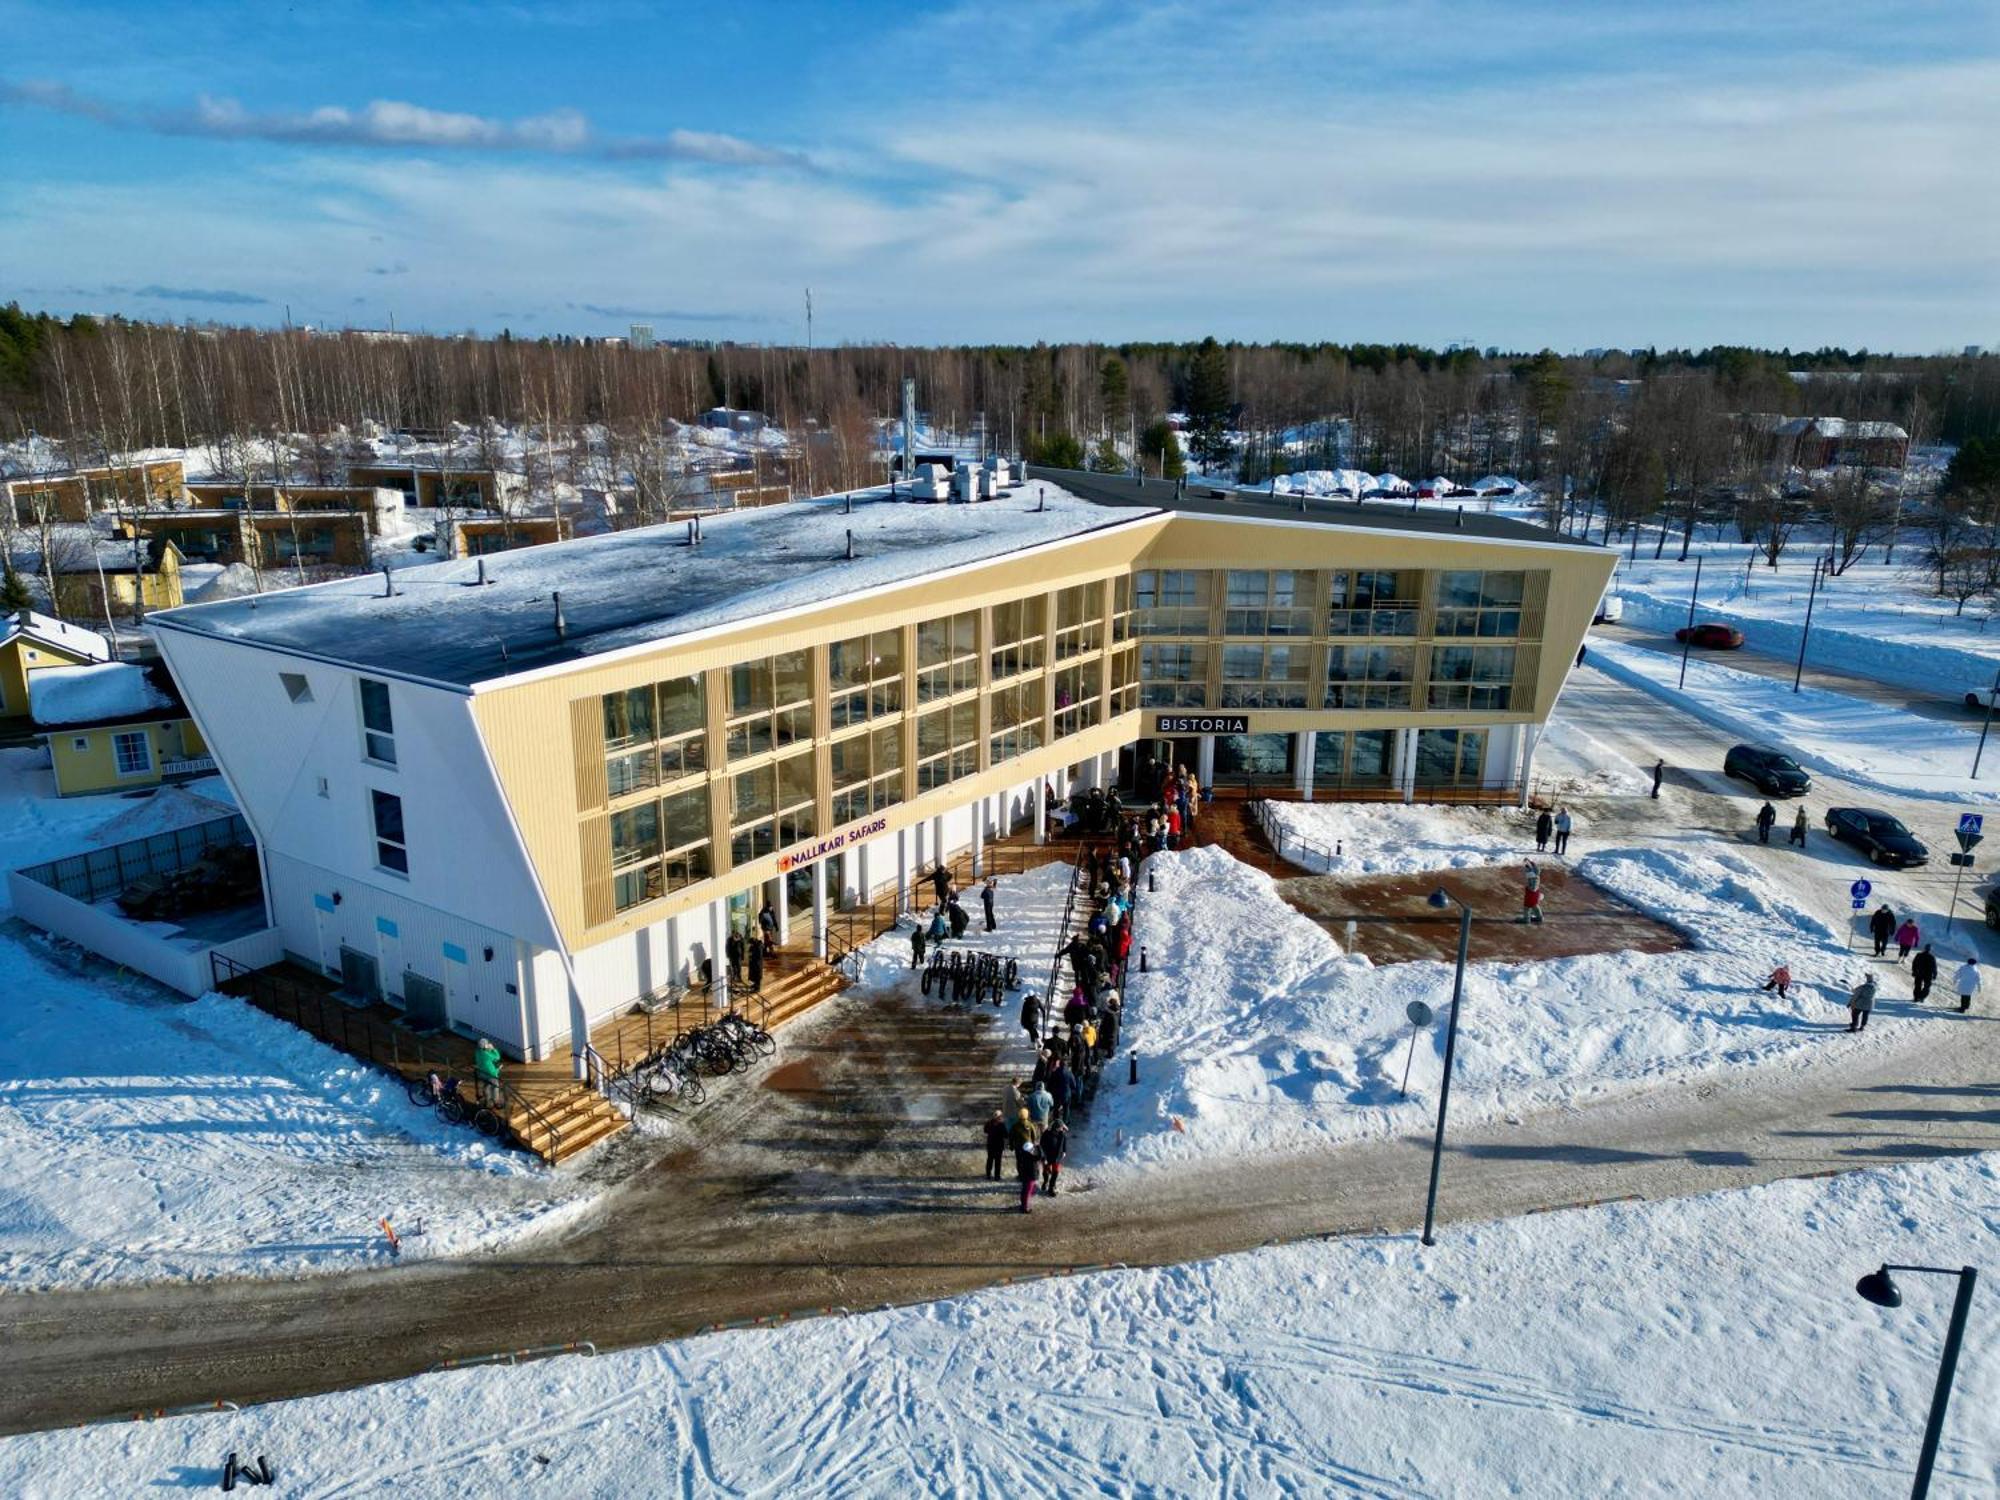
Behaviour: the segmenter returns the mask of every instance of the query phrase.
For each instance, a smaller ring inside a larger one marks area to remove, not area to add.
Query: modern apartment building
[[[260,845],[270,914],[293,958],[449,1027],[489,1035],[514,1056],[539,1058],[650,992],[687,981],[766,900],[822,940],[831,907],[914,882],[935,858],[1048,816],[1044,792],[1110,783],[1146,749],[1201,767],[1205,780],[1262,779],[1316,795],[1412,796],[1422,782],[1497,799],[1513,796],[1613,565],[1612,555],[1523,523],[1438,509],[1221,497],[1168,485],[1061,472],[975,504],[920,504],[872,491],[420,567],[364,578],[186,608],[153,618],[159,644]]]

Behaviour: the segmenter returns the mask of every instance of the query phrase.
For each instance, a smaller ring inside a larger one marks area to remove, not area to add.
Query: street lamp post
[[[1816,557],[1802,631],[1800,648],[1794,683],[1795,695],[1800,690],[1816,596],[1822,575],[1821,561]]]
[[[1698,554],[1691,593],[1686,626],[1682,642],[1683,646],[1678,685],[1678,689],[1684,689],[1687,662],[1694,631],[1694,624],[1702,569],[1703,557]]]
[[[1869,1302],[1889,1309],[1901,1306],[1902,1296],[1890,1273],[1896,1271],[1953,1276],[1959,1279],[1911,1494],[1913,1500],[1926,1500],[1977,1276],[1976,1268],[1968,1266],[1956,1270],[1938,1267],[1885,1264],[1856,1282],[1856,1292]]]
[[[1427,1246],[1434,1245],[1435,1212],[1457,1033],[1468,954],[1472,912],[1466,904],[1439,887],[1427,898],[1433,908],[1444,909],[1453,904],[1459,907],[1460,925],[1451,1009],[1448,1022],[1443,1071],[1424,1225],[1421,1242]]]

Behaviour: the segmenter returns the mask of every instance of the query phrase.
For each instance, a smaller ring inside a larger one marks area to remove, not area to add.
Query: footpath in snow
[[[1952,1288],[1938,1278],[1903,1277],[1904,1307],[1880,1310],[1850,1290],[1879,1261],[1991,1265],[2000,1246],[1995,1158],[1974,1157],[1693,1198],[1571,1211],[1451,1230],[1429,1251],[1407,1236],[1307,1243],[1162,1269],[1115,1271],[985,1291],[946,1301],[541,1364],[456,1371],[241,1411],[0,1439],[0,1493],[40,1498],[214,1484],[225,1452],[269,1455],[285,1494],[456,1497],[470,1494],[1065,1495],[1261,1496],[1282,1493],[1423,1497],[1635,1495],[1877,1497],[1906,1489],[1923,1429]],[[1974,1305],[1933,1494],[1987,1496],[2000,1488],[2000,1346],[1990,1297]]]
[[[1895,706],[1808,686],[1796,693],[1783,681],[1729,667],[1710,654],[1696,654],[1689,662],[1685,686],[1679,686],[1680,658],[1626,643],[1592,639],[1585,664],[1662,699],[1743,740],[1782,747],[1809,769],[1831,772],[1853,782],[1903,795],[1985,803],[2000,801],[2000,742],[1989,744],[1981,781],[1969,777],[1980,735],[1974,719],[1966,727],[1917,716]]]
[[[386,1263],[392,1256],[377,1221],[385,1216],[404,1235],[403,1259],[463,1253],[564,1224],[589,1206],[592,1191],[572,1178],[411,1107],[396,1080],[233,998],[212,995],[189,1004],[10,920],[0,931],[0,1210],[0,1290],[338,1271]],[[158,833],[176,814],[211,817],[216,809],[180,791],[141,801],[115,797],[54,800],[30,751],[0,751],[0,825],[11,861],[22,864],[93,845],[99,829]]]

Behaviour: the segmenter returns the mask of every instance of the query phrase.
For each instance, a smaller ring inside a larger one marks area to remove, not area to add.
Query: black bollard
[[[1136,1086],[1138,1080],[1138,1061],[1136,1051],[1129,1053],[1129,1083]]]
[[[1146,950],[1142,945],[1140,953],[1140,972],[1144,973],[1148,971],[1147,954]]]
[[[1149,892],[1157,892],[1157,887],[1156,872],[1148,870],[1148,888]]]

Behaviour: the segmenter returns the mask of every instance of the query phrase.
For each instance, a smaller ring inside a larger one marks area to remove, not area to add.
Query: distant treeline
[[[1497,472],[1597,488],[1630,471],[1668,492],[1707,481],[1729,466],[1727,414],[1747,411],[1896,421],[1919,443],[2000,438],[2000,357],[1893,357],[1828,348],[1807,353],[1727,347],[1567,356],[1398,345],[1158,343],[912,348],[861,345],[814,349],[727,344],[635,350],[618,341],[424,336],[189,326],[29,314],[12,304],[0,309],[0,439],[43,433],[80,460],[156,445],[233,447],[277,434],[322,434],[367,423],[431,432],[490,419],[558,440],[590,423],[637,434],[720,405],[760,410],[794,433],[835,434],[856,468],[868,421],[898,411],[902,378],[916,377],[919,406],[933,423],[1033,457],[1107,462],[1136,448],[1162,456],[1145,431],[1167,412],[1186,413],[1192,454],[1257,481],[1276,468],[1350,466],[1417,477]]]

